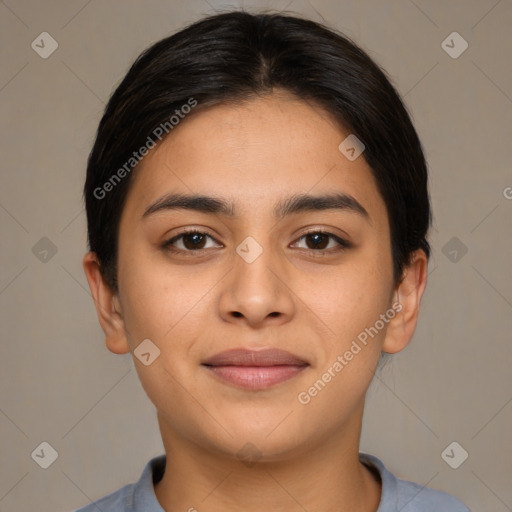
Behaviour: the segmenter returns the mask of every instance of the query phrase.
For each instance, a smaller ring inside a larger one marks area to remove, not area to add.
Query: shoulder
[[[95,501],[86,506],[76,510],[73,512],[98,512],[99,509],[103,512],[132,512],[143,510],[146,512],[164,512],[157,500],[154,491],[153,483],[159,479],[163,473],[165,466],[165,455],[161,455],[150,460],[144,468],[140,478],[137,482],[126,485],[118,490]]]
[[[434,510],[437,512],[471,512],[469,508],[456,498],[448,493],[431,489],[413,482],[400,479],[391,473],[377,457],[368,454],[360,453],[360,461],[369,466],[373,466],[379,472],[382,483],[382,490],[381,501],[377,512],[431,512]]]
[[[75,511],[76,512],[98,512],[98,510],[109,512],[128,511],[133,510],[133,504],[134,484],[129,484],[116,491],[93,502],[86,506]]]
[[[413,482],[397,479],[398,483],[397,488],[397,502],[398,510],[405,512],[425,512],[434,510],[437,512],[471,512],[470,509],[454,496],[447,493],[422,486]]]

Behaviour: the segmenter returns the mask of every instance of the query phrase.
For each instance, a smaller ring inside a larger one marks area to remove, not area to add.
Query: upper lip
[[[308,364],[306,361],[284,350],[274,348],[255,351],[241,348],[237,348],[219,353],[209,358],[203,362],[204,365],[213,366],[272,366],[283,365],[304,366]]]

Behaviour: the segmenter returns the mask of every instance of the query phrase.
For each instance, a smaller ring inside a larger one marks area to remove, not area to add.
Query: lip
[[[307,362],[288,352],[280,349],[265,349],[256,351],[247,349],[240,348],[225,351],[217,354],[202,363],[209,366],[244,366],[267,367],[281,365],[291,365],[298,366],[307,365]]]
[[[257,351],[244,349],[235,349],[218,353],[201,364],[213,374],[225,382],[240,388],[255,390],[263,390],[293,378],[303,371],[309,364],[302,359],[286,351],[279,349],[266,349]]]

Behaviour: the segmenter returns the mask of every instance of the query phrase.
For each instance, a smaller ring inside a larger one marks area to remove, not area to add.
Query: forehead
[[[136,170],[125,205],[126,215],[141,217],[149,205],[166,193],[211,196],[228,199],[236,215],[254,215],[255,211],[274,213],[277,202],[293,195],[305,194],[318,195],[339,192],[352,196],[367,209],[376,229],[383,229],[387,221],[386,208],[378,192],[375,179],[363,156],[351,161],[337,148],[350,133],[342,129],[324,109],[313,103],[300,100],[288,93],[279,92],[235,104],[223,104],[198,110],[181,121],[168,137],[147,155]]]

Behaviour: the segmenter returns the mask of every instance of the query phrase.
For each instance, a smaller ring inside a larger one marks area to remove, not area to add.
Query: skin
[[[310,511],[358,510],[368,512],[378,509],[381,491],[380,480],[357,459],[365,395],[382,352],[395,353],[406,347],[414,332],[427,277],[427,259],[423,250],[416,251],[398,286],[393,283],[389,223],[386,209],[364,155],[350,162],[337,148],[347,135],[324,110],[280,90],[239,104],[208,107],[185,118],[169,137],[147,155],[135,175],[120,221],[118,265],[119,294],[113,293],[103,280],[95,253],[86,253],[83,263],[109,350],[117,354],[132,351],[147,337],[160,349],[160,356],[148,366],[133,358],[142,385],[155,406],[167,458],[165,477],[154,486],[156,495],[164,510],[234,511],[243,510]],[[252,349],[279,347],[307,360],[309,366],[293,378],[263,391],[241,390],[216,379],[201,363],[218,352],[241,347]],[[352,211],[336,209],[295,213],[277,221],[271,213],[278,200],[300,193],[317,195],[336,191],[352,195],[368,212],[370,221]],[[365,329],[373,324],[398,300],[403,308],[306,406],[298,402],[298,393],[308,390]],[[233,202],[237,217],[186,210],[164,210],[142,218],[147,207],[167,192],[210,194]],[[193,251],[190,238],[173,243],[179,254],[163,249],[161,244],[189,228],[197,228],[214,238],[205,237],[201,251]],[[237,254],[236,247],[250,235],[264,251],[250,264]],[[344,250],[333,238],[320,239],[320,249],[304,234],[324,230],[349,241],[353,246]],[[249,441],[260,458],[251,465],[242,461],[236,453]]]

